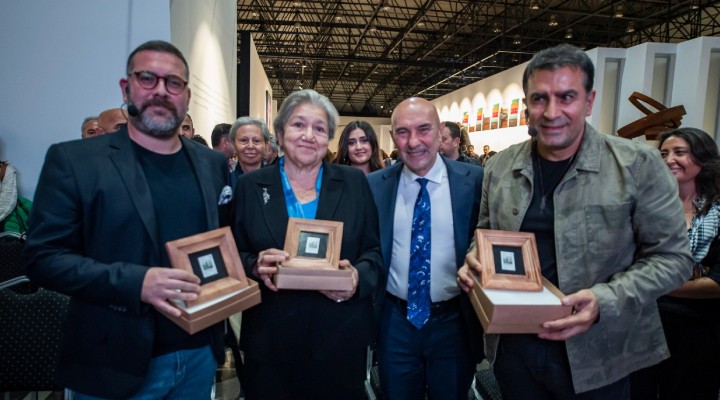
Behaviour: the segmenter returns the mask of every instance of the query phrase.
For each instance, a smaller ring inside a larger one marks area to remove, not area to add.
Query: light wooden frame
[[[201,291],[196,300],[185,302],[188,307],[194,306],[247,287],[249,283],[246,277],[232,233],[229,227],[225,227],[172,241],[166,243],[166,249],[173,268],[183,269],[194,274],[189,255],[212,248],[219,247],[223,262],[226,268],[228,276],[200,286]]]
[[[284,267],[335,270],[339,269],[339,263],[343,231],[343,223],[338,221],[317,220],[313,220],[294,218],[289,218],[286,234],[284,250],[290,254],[289,259],[281,264]],[[328,234],[325,256],[324,258],[307,257],[298,255],[298,249],[300,242],[300,236],[302,232],[324,234]]]
[[[477,229],[476,236],[478,259],[482,265],[481,286],[486,289],[495,289],[529,291],[543,291],[542,278],[535,236],[533,233]],[[524,275],[514,274],[498,273],[493,252],[493,246],[504,246],[517,248],[521,251],[524,270]]]

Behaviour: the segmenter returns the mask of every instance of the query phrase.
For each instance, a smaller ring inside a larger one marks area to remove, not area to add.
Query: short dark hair
[[[180,50],[170,43],[162,40],[154,40],[143,43],[131,52],[127,60],[126,73],[128,76],[133,72],[134,66],[134,56],[140,52],[145,51],[152,51],[166,53],[174,55],[182,61],[185,67],[185,80],[189,80],[189,67],[187,62]]]
[[[702,130],[696,128],[685,127],[663,132],[658,139],[658,149],[660,149],[665,141],[671,137],[677,137],[686,141],[690,148],[691,157],[701,168],[695,179],[696,190],[698,195],[705,198],[706,202],[699,214],[705,214],[709,209],[713,202],[720,200],[720,152],[717,145],[711,136]]]
[[[445,121],[441,124],[443,125],[449,129],[451,138],[453,139],[458,138],[461,138],[461,132],[459,127],[456,123],[449,121]]]
[[[588,94],[592,91],[594,84],[594,66],[591,60],[584,51],[577,47],[567,44],[561,44],[550,48],[542,50],[534,55],[528,64],[523,74],[523,90],[527,94],[529,77],[536,71],[543,70],[553,71],[565,67],[579,68],[584,74],[583,84],[585,89]]]
[[[226,123],[220,123],[215,126],[212,131],[211,136],[211,143],[213,148],[217,147],[220,144],[221,140],[224,136],[228,136],[230,131],[231,125]]]
[[[195,134],[194,136],[193,134],[192,140],[202,144],[206,146],[208,146],[207,142],[201,135]]]

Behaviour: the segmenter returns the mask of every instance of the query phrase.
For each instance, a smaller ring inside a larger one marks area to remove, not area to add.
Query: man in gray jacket
[[[675,181],[664,166],[658,152],[645,144],[597,133],[584,119],[590,115],[595,95],[593,88],[594,66],[584,51],[569,45],[561,45],[537,53],[525,69],[523,80],[532,138],[497,154],[485,169],[478,228],[535,232],[543,276],[556,285],[566,296],[561,302],[574,308],[571,316],[543,323],[543,332],[537,335],[486,335],[486,353],[491,362],[505,399],[629,399],[628,373],[659,362],[669,356],[655,300],[687,280],[691,273],[692,265],[681,205],[678,199]],[[459,284],[467,291],[473,286],[470,271],[481,273],[474,242],[458,275]]]

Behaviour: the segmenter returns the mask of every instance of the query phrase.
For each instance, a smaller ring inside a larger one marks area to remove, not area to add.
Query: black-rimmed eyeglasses
[[[160,80],[164,80],[166,89],[170,93],[176,95],[181,93],[185,88],[188,82],[177,76],[173,75],[161,76],[149,71],[138,71],[130,73],[135,76],[138,83],[144,89],[150,90],[155,88]]]

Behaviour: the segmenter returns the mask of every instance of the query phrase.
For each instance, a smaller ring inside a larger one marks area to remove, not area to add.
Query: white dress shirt
[[[438,156],[434,165],[424,177],[428,180],[427,189],[429,193],[431,205],[431,281],[430,292],[432,303],[451,299],[460,293],[456,280],[457,271],[451,199],[447,170],[442,158]],[[392,251],[387,287],[387,291],[399,298],[407,300],[412,224],[415,204],[421,185],[415,180],[419,177],[404,166],[398,184],[398,190],[395,208]]]

